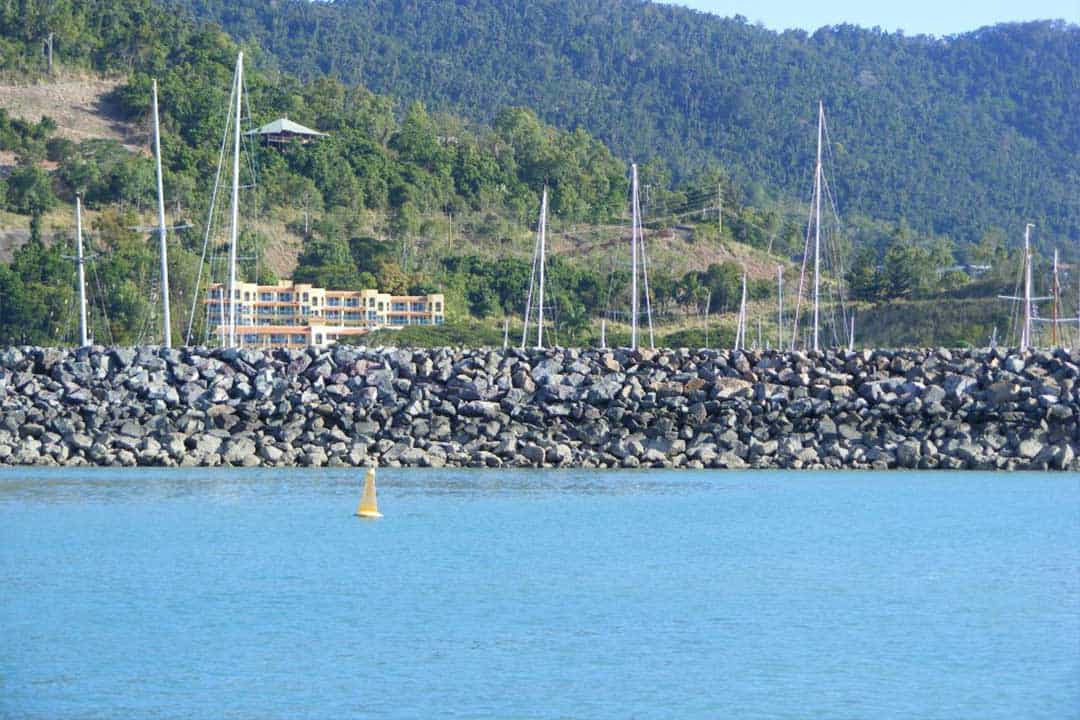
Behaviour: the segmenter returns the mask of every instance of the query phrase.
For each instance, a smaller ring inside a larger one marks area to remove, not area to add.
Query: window
[[[417,324],[422,325],[430,325],[430,318],[425,316],[420,316],[422,317],[417,318]]]
[[[287,344],[287,336],[279,334],[275,334],[270,336],[270,342],[273,344],[282,345]]]
[[[425,303],[421,302],[419,303],[412,303],[411,308],[412,312],[425,312],[427,308]]]
[[[344,316],[345,320],[350,321],[356,321],[360,320],[360,312],[345,311]]]
[[[243,337],[243,342],[246,344],[254,344],[258,342],[259,335],[255,334],[245,334]]]
[[[374,311],[369,311],[367,315],[368,320],[373,320],[373,321],[378,319],[378,314]]]
[[[284,292],[279,294],[279,301],[286,302],[292,302],[293,297],[291,292]]]
[[[341,298],[336,297],[332,297],[327,299],[327,304],[331,307],[341,307]]]
[[[384,311],[384,304],[383,302],[379,302],[377,308],[379,313]]]
[[[444,320],[442,316],[436,316],[435,319],[435,325],[439,325],[443,324]]]
[[[309,293],[303,293],[302,298],[303,302],[308,302],[309,300]]]
[[[359,298],[346,298],[345,303],[346,307],[358,307],[359,303]]]
[[[368,307],[370,308],[374,308],[375,304],[375,299],[373,298],[369,298],[368,301]]]
[[[306,336],[302,334],[294,334],[290,337],[292,337],[292,343],[295,344],[301,345],[305,344],[306,340]]]
[[[243,294],[243,300],[246,301],[250,301],[251,299],[251,293],[247,291],[246,290]]]
[[[438,301],[436,301],[434,305],[435,305],[435,312],[441,312],[442,310],[442,303]]]
[[[322,344],[323,340],[323,338],[322,334],[317,333],[315,336],[315,344]]]
[[[395,325],[406,325],[408,322],[408,317],[401,315],[391,315],[390,318],[390,324]]]
[[[260,298],[259,296],[260,301],[265,302],[273,302],[273,293],[264,292],[260,294]]]

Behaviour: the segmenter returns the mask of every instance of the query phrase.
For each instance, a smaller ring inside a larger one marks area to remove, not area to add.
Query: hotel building
[[[445,316],[444,298],[442,294],[414,295],[393,295],[373,289],[353,291],[324,289],[307,284],[283,280],[273,286],[238,282],[234,290],[236,306],[236,337],[238,347],[294,346],[326,346],[343,337],[363,334],[382,328],[398,329],[411,325],[441,325]],[[210,285],[206,301],[207,319],[219,340],[224,341],[228,330],[230,307],[226,299],[227,289],[221,282]]]

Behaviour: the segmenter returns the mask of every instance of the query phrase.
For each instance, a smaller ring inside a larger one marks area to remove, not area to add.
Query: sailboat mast
[[[548,200],[548,193],[546,185],[543,190],[539,226],[539,285],[537,346],[538,350],[543,347],[544,308],[545,259],[546,249],[546,220]]]
[[[238,53],[235,77],[235,95],[236,101],[234,119],[234,146],[232,180],[231,227],[230,231],[228,295],[229,309],[229,318],[227,340],[227,347],[236,347],[236,273],[238,230],[239,180],[240,158],[240,129],[243,62],[243,52]]]
[[[821,217],[822,173],[822,155],[824,116],[823,102],[819,100],[818,134],[814,192],[815,200],[815,222],[813,312],[813,347],[814,351],[819,351],[819,313]]]
[[[1024,352],[1028,349],[1031,343],[1032,297],[1032,289],[1030,239],[1030,231],[1034,224],[1028,223],[1025,228],[1024,249],[1024,288],[1023,311],[1023,325],[1021,336],[1020,351]]]
[[[746,324],[746,273],[745,269],[742,278],[742,289],[740,307],[738,317],[735,343],[734,350],[740,350],[745,348]]]
[[[1053,297],[1052,314],[1052,345],[1057,348],[1059,341],[1059,296],[1060,292],[1058,274],[1058,251],[1055,247],[1053,259],[1053,284],[1052,293]]]
[[[778,287],[778,308],[777,349],[781,351],[783,343],[783,266],[778,265],[777,269]]]
[[[154,135],[154,145],[156,168],[156,178],[158,202],[158,228],[160,252],[160,277],[162,304],[162,324],[163,346],[169,349],[172,345],[171,338],[171,327],[166,233],[160,138],[160,130],[158,110],[157,82],[155,78],[152,82]]]
[[[638,308],[639,299],[638,294],[638,244],[637,240],[638,224],[638,180],[637,165],[632,163],[632,230],[631,234],[632,256],[631,268],[632,272],[631,293],[631,349],[637,349],[638,342],[637,338]]]
[[[85,279],[85,260],[83,248],[83,243],[81,213],[81,196],[76,193],[76,255],[80,316],[80,347],[89,347],[86,304]]]

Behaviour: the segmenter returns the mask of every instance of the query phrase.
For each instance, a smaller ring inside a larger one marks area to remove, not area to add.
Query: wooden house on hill
[[[248,132],[248,135],[257,136],[264,145],[276,147],[283,150],[291,143],[307,144],[321,137],[325,137],[326,133],[320,132],[284,118],[281,118]]]

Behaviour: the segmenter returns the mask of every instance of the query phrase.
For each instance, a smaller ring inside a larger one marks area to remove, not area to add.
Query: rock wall
[[[94,347],[85,349],[9,348],[0,350],[0,464],[355,466],[499,466],[666,467],[1079,469],[1080,352],[1055,351],[1021,355],[1004,351],[923,350],[799,353],[662,350],[412,350],[339,347],[328,350],[229,350]]]

